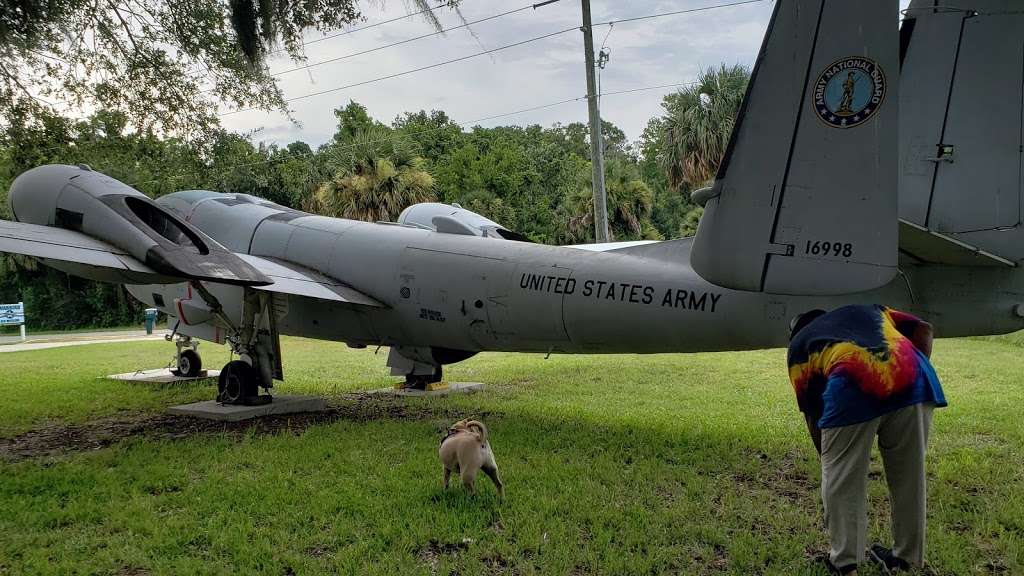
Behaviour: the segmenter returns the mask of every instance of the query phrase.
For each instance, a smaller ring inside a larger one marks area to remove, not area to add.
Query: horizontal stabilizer
[[[273,280],[273,284],[255,287],[256,289],[274,293],[279,293],[372,307],[385,307],[382,303],[354,289],[338,280],[306,268],[280,260],[243,254],[235,254],[240,258]]]
[[[899,72],[898,3],[892,0],[778,0],[751,78],[750,84],[700,222],[690,258],[693,269],[707,281],[731,289],[784,294],[819,295],[850,293],[876,288],[889,282],[897,273],[897,119]]]
[[[181,282],[181,278],[171,277],[158,273],[123,250],[79,232],[46,226],[0,220],[0,252],[35,257],[43,260],[46,264],[72,274],[96,280],[127,284],[165,284]]]
[[[904,220],[900,220],[899,235],[899,244],[900,252],[920,263],[956,266],[979,266],[1014,267],[1017,265],[1012,261],[990,253],[951,237],[928,229]]]

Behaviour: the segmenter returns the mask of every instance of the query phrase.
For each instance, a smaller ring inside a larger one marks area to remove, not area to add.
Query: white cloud
[[[404,111],[443,109],[458,123],[581,96],[586,93],[581,32],[574,30],[554,37],[448,65],[293,102],[291,106],[301,127],[288,123],[281,114],[252,111],[225,116],[222,123],[229,129],[245,131],[262,128],[255,139],[283,143],[300,139],[316,145],[328,140],[334,131],[333,109],[354,100],[367,107],[372,116],[387,123]],[[602,87],[605,92],[692,81],[703,67],[740,63],[752,66],[774,5],[769,1],[615,25],[607,41],[612,58],[602,75]],[[280,83],[287,99],[400,72],[481,51],[479,44],[465,29],[284,75]],[[473,29],[488,49],[580,25],[580,3],[575,0],[566,0],[475,25]],[[415,17],[313,44],[306,49],[310,64],[431,32],[430,26],[420,18]],[[602,117],[621,127],[632,140],[638,137],[649,119],[661,113],[660,100],[671,88],[603,98]],[[592,7],[594,23],[712,5],[729,0],[632,0],[628,2],[594,0]],[[587,113],[585,100],[483,123],[488,125],[586,122]],[[526,5],[507,0],[464,0],[461,11],[471,21]],[[402,2],[389,1],[380,12],[368,8],[368,23],[396,17],[408,10]],[[444,10],[437,12],[447,27],[461,24],[456,15]],[[285,57],[272,61],[271,70],[286,70],[296,65]],[[599,47],[609,28],[605,25],[594,29],[595,43]]]

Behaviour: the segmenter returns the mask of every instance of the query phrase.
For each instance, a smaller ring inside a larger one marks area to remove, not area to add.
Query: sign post
[[[16,325],[20,325],[21,340],[25,342],[26,338],[25,315],[23,302],[19,302],[15,304],[0,304],[0,326]]]

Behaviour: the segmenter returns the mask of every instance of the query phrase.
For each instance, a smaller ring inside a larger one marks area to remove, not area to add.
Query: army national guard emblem
[[[818,77],[814,87],[813,104],[819,119],[831,126],[839,128],[851,128],[861,124],[873,116],[883,102],[886,92],[886,81],[884,72],[878,64],[870,59],[856,56],[852,56],[838,60],[827,67]]]

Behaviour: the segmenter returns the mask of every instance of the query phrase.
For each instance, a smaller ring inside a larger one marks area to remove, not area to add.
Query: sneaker
[[[815,564],[823,566],[829,575],[844,576],[856,576],[857,572],[857,565],[855,564],[848,565],[840,568],[835,566],[827,553],[823,553],[815,557]]]
[[[903,571],[909,571],[910,567],[909,563],[893,555],[891,549],[885,547],[875,542],[868,551],[868,556],[873,560],[880,565],[883,573],[887,575]]]

